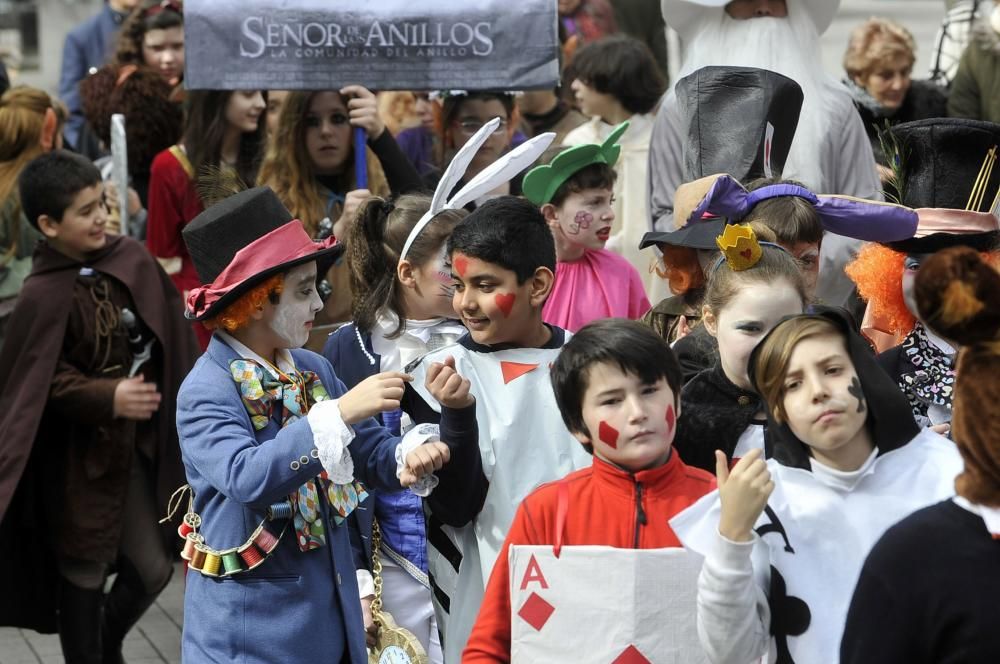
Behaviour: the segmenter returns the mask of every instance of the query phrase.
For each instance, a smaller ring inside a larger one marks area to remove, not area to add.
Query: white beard
[[[819,34],[814,23],[800,5],[788,0],[788,18],[757,18],[742,20],[733,19],[722,10],[706,12],[685,43],[684,57],[678,79],[706,66],[748,66],[774,71],[795,80],[803,90],[803,102],[799,120],[782,177],[798,180],[817,191],[823,191],[826,183],[822,167],[825,138],[831,124],[831,115],[838,112],[837,97],[847,94],[842,85],[822,69]]]

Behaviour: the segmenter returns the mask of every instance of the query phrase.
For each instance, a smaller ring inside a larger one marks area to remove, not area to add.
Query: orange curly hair
[[[284,275],[279,274],[271,277],[247,292],[216,316],[203,321],[203,325],[210,330],[221,328],[231,333],[245,327],[250,321],[253,313],[263,307],[264,303],[282,292]]]
[[[660,244],[660,248],[663,254],[661,259],[654,269],[660,277],[667,280],[671,292],[676,295],[682,295],[693,289],[703,286],[705,282],[705,276],[697,256],[697,250],[692,248],[665,244]]]
[[[845,272],[857,286],[859,294],[867,303],[876,319],[885,321],[889,329],[885,330],[895,335],[905,335],[911,331],[916,321],[915,317],[906,306],[902,291],[902,280],[906,255],[879,244],[871,243],[862,248],[855,259],[845,267]],[[1000,268],[1000,252],[981,252],[980,255],[986,263],[996,268]]]
[[[876,319],[885,321],[889,328],[887,331],[895,335],[903,335],[909,332],[914,326],[916,319],[906,306],[902,290],[902,280],[906,255],[879,244],[871,243],[862,248],[855,259],[845,267],[845,272],[857,286],[859,294],[867,303]]]

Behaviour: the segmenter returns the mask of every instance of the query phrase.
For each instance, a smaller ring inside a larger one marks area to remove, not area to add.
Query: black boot
[[[102,609],[104,594],[102,589],[84,589],[76,586],[62,578],[60,588],[58,621],[60,642],[66,664],[102,664],[102,643],[101,639]]]
[[[173,571],[172,567],[164,582],[153,592],[147,591],[139,575],[127,560],[120,558],[117,577],[107,597],[104,608],[104,626],[102,631],[103,645],[103,664],[126,664],[122,654],[122,643],[126,635],[156,599],[159,594],[169,581]]]

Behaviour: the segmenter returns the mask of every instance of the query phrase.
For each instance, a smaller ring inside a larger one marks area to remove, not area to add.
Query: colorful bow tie
[[[254,360],[238,359],[229,363],[233,378],[240,386],[241,397],[250,415],[255,430],[263,429],[274,414],[274,407],[280,403],[281,407],[279,423],[282,427],[305,415],[312,403],[328,399],[329,395],[314,372],[294,372],[290,375],[277,370],[277,378]]]
[[[277,378],[256,361],[237,358],[230,363],[231,374],[240,387],[241,397],[256,431],[265,428],[275,413],[275,406],[281,405],[279,423],[282,428],[304,416],[312,404],[329,399],[329,395],[315,373],[307,371],[287,374],[276,369]],[[332,483],[325,470],[315,478],[307,481],[288,497],[292,508],[297,542],[302,552],[325,546],[326,539],[322,516],[319,510],[319,486],[324,488],[336,524],[341,524],[367,495],[359,481],[343,485]]]

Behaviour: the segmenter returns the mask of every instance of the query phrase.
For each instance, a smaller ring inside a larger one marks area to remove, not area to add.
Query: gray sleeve
[[[680,134],[675,99],[671,93],[664,97],[655,119],[650,143],[648,177],[649,208],[653,228],[658,231],[674,231],[673,216],[673,201],[677,187],[682,183],[683,173],[683,146]]]

